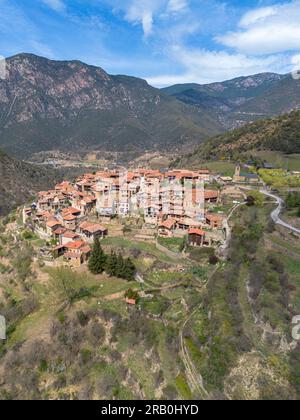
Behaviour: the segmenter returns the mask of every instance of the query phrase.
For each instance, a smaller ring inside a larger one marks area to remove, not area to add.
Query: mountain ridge
[[[246,123],[287,113],[300,108],[300,81],[293,79],[291,74],[262,73],[256,75],[241,77],[226,81],[207,85],[191,84],[176,85],[163,89],[164,92],[187,104],[201,108],[207,106],[211,106],[212,111],[219,122],[223,124],[226,129],[233,129],[241,126]]]
[[[224,129],[207,111],[188,106],[177,100],[150,86],[145,80],[123,75],[111,76],[99,67],[87,65],[79,61],[55,61],[29,54],[24,53],[7,59],[8,79],[0,81],[0,147],[20,158],[28,158],[35,152],[58,149],[63,150],[75,149],[87,151],[93,149],[117,150],[126,152],[176,148],[184,144],[197,144],[209,135],[217,134]]]
[[[182,154],[189,149],[193,149],[207,139],[252,122],[286,113],[300,108],[300,81],[292,79],[291,75],[282,75],[274,73],[265,73],[204,85],[192,84],[176,85],[160,90],[149,85],[146,80],[124,75],[110,75],[100,67],[86,64],[79,60],[64,61],[52,60],[32,54],[22,53],[7,59],[8,78],[0,81],[0,147],[16,158],[30,160],[37,153],[50,151],[73,152],[85,155],[91,152],[111,151],[119,153],[127,158],[133,158],[149,151],[158,151]]]

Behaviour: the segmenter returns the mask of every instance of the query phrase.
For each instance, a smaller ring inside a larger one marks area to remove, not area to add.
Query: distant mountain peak
[[[21,158],[27,158],[36,152],[55,150],[88,152],[102,149],[141,153],[146,150],[168,149],[182,147],[186,144],[195,144],[208,136],[222,131],[222,127],[208,112],[187,106],[152,87],[144,80],[124,75],[116,76],[109,75],[102,68],[88,65],[78,61],[56,61],[30,54],[21,53],[8,59],[8,77],[0,82],[0,147]]]
[[[262,73],[253,75],[240,77],[231,80],[203,85],[195,84],[177,85],[163,89],[163,91],[188,105],[192,105],[201,108],[211,107],[217,118],[227,129],[232,129],[255,120],[285,113],[300,107],[300,83],[293,80],[290,74],[283,75],[274,73]]]

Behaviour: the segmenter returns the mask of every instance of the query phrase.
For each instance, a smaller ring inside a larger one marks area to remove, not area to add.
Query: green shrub
[[[92,351],[88,349],[85,348],[80,351],[80,355],[82,363],[85,364],[89,362],[92,358]]]
[[[80,311],[76,313],[77,317],[77,318],[79,322],[82,327],[87,325],[89,321],[89,319],[87,315],[82,311]]]
[[[44,359],[42,359],[40,363],[39,370],[42,373],[47,372],[48,368],[48,364],[46,360]]]

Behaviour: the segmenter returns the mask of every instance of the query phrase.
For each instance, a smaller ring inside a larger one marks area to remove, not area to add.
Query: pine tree
[[[123,278],[129,281],[130,281],[134,280],[136,272],[136,268],[133,262],[129,257],[125,262],[124,272],[125,270],[124,276]]]
[[[118,258],[115,252],[112,251],[110,256],[108,256],[106,264],[105,270],[108,275],[112,277],[117,275],[116,270],[118,259]]]
[[[121,256],[119,256],[118,265],[118,277],[129,281],[135,280],[134,279],[136,272],[136,268],[131,259],[130,258],[126,259],[125,259]]]
[[[116,261],[116,268],[115,273],[116,277],[120,278],[124,278],[124,259],[122,255],[120,254],[119,254]]]
[[[134,279],[136,272],[136,268],[134,264],[130,258],[124,259],[121,254],[117,255],[113,252],[111,252],[111,255],[106,259],[105,268],[106,273],[110,276],[119,278],[124,279],[130,281]]]
[[[100,242],[99,238],[95,238],[93,249],[88,265],[90,272],[96,275],[96,274],[100,274],[104,271],[106,263],[106,256],[100,244]]]

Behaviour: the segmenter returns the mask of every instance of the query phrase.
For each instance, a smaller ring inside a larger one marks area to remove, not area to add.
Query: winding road
[[[268,197],[274,199],[277,204],[277,209],[273,210],[270,216],[273,221],[276,225],[279,225],[295,233],[300,234],[300,229],[297,228],[285,222],[280,218],[280,214],[281,214],[284,208],[285,203],[283,199],[277,196],[273,193],[266,189],[260,189],[259,192]],[[249,191],[254,190],[254,188],[248,187],[241,187],[241,189]]]
[[[278,205],[276,209],[271,213],[271,217],[274,223],[278,225],[282,226],[298,234],[300,234],[300,229],[297,228],[285,222],[280,218],[280,214],[281,214],[284,207],[284,200],[283,200],[279,197],[273,194],[266,190],[260,190],[261,193],[275,200]]]

